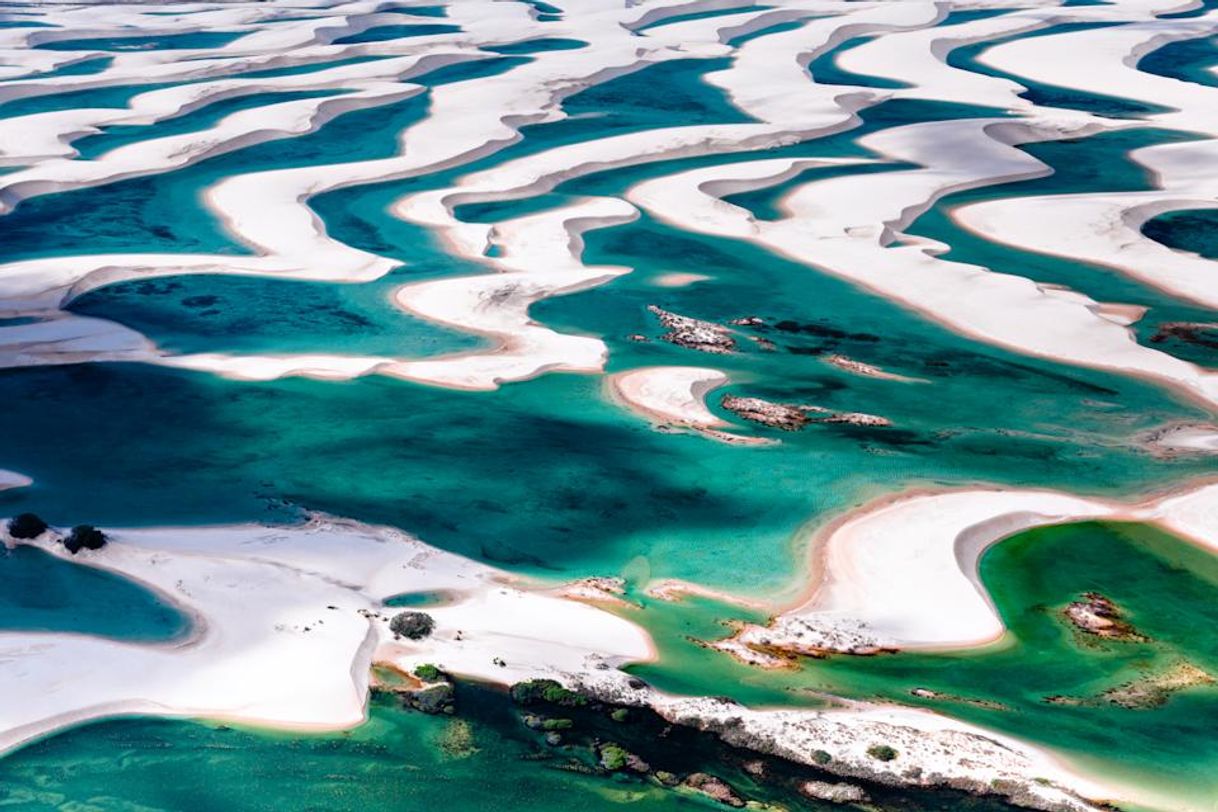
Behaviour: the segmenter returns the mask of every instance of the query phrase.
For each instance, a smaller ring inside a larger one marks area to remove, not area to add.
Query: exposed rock
[[[1165,322],[1160,324],[1156,332],[1149,340],[1153,343],[1160,343],[1170,339],[1175,339],[1211,349],[1218,349],[1218,324],[1198,322]]]
[[[885,380],[916,383],[921,382],[926,382],[925,379],[913,378],[888,372],[877,366],[855,360],[841,354],[829,354],[823,358],[828,363],[843,370],[857,375]]]
[[[727,654],[743,664],[755,667],[773,670],[799,668],[794,656],[788,653],[779,653],[773,650],[766,650],[746,644],[733,637],[710,642],[695,639],[691,641],[701,647],[718,651]]]
[[[710,798],[733,808],[743,808],[746,804],[727,783],[716,777],[706,773],[697,772],[687,776],[682,785],[687,787],[703,794]]]
[[[808,412],[816,409],[794,404],[785,404],[775,403],[758,398],[724,395],[721,400],[721,405],[741,418],[786,431],[798,431],[810,422]]]
[[[455,713],[455,689],[450,683],[438,683],[415,691],[403,693],[403,700],[406,705],[427,714],[434,715]]]
[[[640,343],[647,343],[651,340],[647,336],[640,334],[631,334],[627,336],[627,339],[633,342]]]
[[[561,586],[556,591],[559,596],[571,599],[594,603],[628,606],[633,605],[629,601],[622,597],[625,592],[625,580],[619,577],[586,577]]]
[[[764,320],[759,317],[753,316],[745,317],[732,319],[728,323],[735,326],[759,326],[764,324]]]
[[[875,427],[888,427],[892,425],[891,420],[881,416],[855,412],[843,412],[816,419],[812,422],[844,424]]]
[[[860,787],[847,783],[834,783],[818,781],[806,781],[799,785],[799,792],[808,798],[836,803],[850,803],[867,802],[869,798],[868,794]]]
[[[859,706],[839,710],[749,709],[723,697],[669,697],[652,691],[640,692],[627,688],[623,679],[607,674],[597,678],[580,677],[581,692],[599,701],[619,705],[647,706],[672,724],[712,733],[731,746],[809,766],[843,778],[894,786],[953,789],[978,795],[1002,797],[1017,805],[1046,812],[1097,812],[1105,805],[1088,800],[1069,787],[1045,778],[1047,766],[1038,756],[965,724],[945,727],[937,722],[926,722],[923,712],[876,706]]]
[[[732,639],[737,643],[762,654],[789,659],[793,656],[823,657],[833,654],[867,656],[894,651],[895,647],[891,642],[880,638],[863,622],[846,618],[829,619],[784,615],[772,620],[769,626],[746,624],[741,627]]]
[[[1132,625],[1123,619],[1121,611],[1110,599],[1096,592],[1086,592],[1080,600],[1070,603],[1064,610],[1065,617],[1081,632],[1105,639],[1134,642],[1145,641],[1147,638],[1137,632]]]
[[[735,350],[736,343],[729,330],[721,325],[711,322],[695,319],[666,311],[654,305],[649,305],[648,310],[655,315],[668,332],[661,337],[664,340],[682,347],[714,354],[726,354]]]
[[[822,407],[812,405],[775,403],[758,398],[723,395],[721,405],[741,418],[786,431],[798,431],[810,423],[846,424],[875,427],[887,427],[892,425],[890,420],[880,416],[856,412],[833,413]],[[824,415],[819,417],[811,417],[812,414]]]

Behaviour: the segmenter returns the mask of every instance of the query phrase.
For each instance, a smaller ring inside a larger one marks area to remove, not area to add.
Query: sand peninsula
[[[372,666],[380,664],[406,674],[427,663],[455,676],[506,686],[534,679],[551,679],[591,697],[625,707],[647,707],[674,723],[712,732],[728,743],[860,780],[1001,794],[1031,808],[1087,810],[1107,792],[1028,744],[929,711],[854,703],[834,710],[750,709],[714,698],[672,696],[656,690],[616,668],[655,657],[654,646],[642,628],[590,604],[561,597],[548,587],[434,548],[396,530],[316,514],[303,524],[109,530],[105,547],[69,554],[53,529],[33,540],[5,541],[32,545],[82,566],[101,568],[140,583],[191,618],[188,636],[161,644],[137,644],[78,634],[0,632],[0,656],[21,666],[0,671],[0,746],[7,750],[66,727],[95,719],[134,714],[204,718],[298,730],[334,730],[358,725],[365,717]],[[424,638],[416,640],[395,635],[385,600],[398,594],[443,592],[446,600],[425,610],[435,623]],[[880,741],[899,750],[902,763],[890,766],[868,754]],[[827,766],[812,756],[820,751],[834,754]]]

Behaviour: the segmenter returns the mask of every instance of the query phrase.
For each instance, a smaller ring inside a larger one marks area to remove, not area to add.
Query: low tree
[[[886,745],[875,745],[868,748],[867,753],[873,758],[886,762],[891,761],[897,758],[898,752],[890,746]]]
[[[434,619],[426,613],[414,611],[405,611],[394,616],[390,622],[390,629],[397,637],[405,637],[412,640],[420,640],[430,635],[434,628]]]
[[[7,526],[10,537],[14,539],[33,539],[43,534],[48,528],[48,524],[34,513],[22,513],[10,519]]]
[[[104,533],[91,525],[80,525],[73,527],[70,533],[63,541],[64,546],[70,553],[75,554],[81,549],[98,550],[105,546],[108,540]]]

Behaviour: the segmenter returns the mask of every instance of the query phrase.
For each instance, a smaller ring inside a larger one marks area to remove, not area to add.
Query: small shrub
[[[867,755],[881,761],[888,762],[897,758],[898,752],[893,748],[887,745],[875,745],[867,749]]]
[[[826,765],[832,761],[832,755],[826,751],[818,749],[812,753],[812,759],[815,764],[820,765]]]
[[[575,724],[571,719],[561,718],[554,718],[552,719],[546,719],[541,722],[541,729],[547,731],[555,731],[571,729]]]
[[[626,708],[616,708],[610,714],[610,718],[616,722],[623,723],[627,721],[630,716]]]
[[[47,523],[35,514],[29,513],[22,513],[12,518],[8,523],[8,533],[14,539],[33,539],[43,534],[48,528]]]
[[[405,611],[394,616],[390,622],[390,629],[397,637],[405,637],[412,640],[420,640],[430,635],[434,629],[434,619],[426,613],[414,611]]]
[[[626,766],[629,753],[619,745],[612,743],[601,744],[599,752],[601,766],[608,770],[613,771],[621,770]]]
[[[437,682],[445,679],[445,674],[437,666],[430,664],[422,664],[414,669],[414,675],[421,680],[427,682]]]
[[[548,679],[534,679],[512,684],[510,691],[511,697],[517,704],[526,705],[542,702],[568,707],[581,706],[587,704],[587,698],[565,688],[556,681]]]
[[[81,549],[98,550],[105,546],[108,539],[103,532],[90,525],[80,525],[73,527],[70,533],[63,541],[64,546],[70,553],[75,554]]]

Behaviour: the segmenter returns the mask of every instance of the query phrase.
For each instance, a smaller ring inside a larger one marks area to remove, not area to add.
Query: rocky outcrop
[[[845,424],[874,427],[891,427],[891,421],[884,417],[858,412],[835,412],[819,406],[802,404],[777,403],[754,397],[738,397],[726,395],[720,400],[723,408],[746,420],[786,431],[798,431],[812,423]]]
[[[710,774],[699,772],[690,775],[686,778],[682,785],[723,804],[735,808],[742,808],[747,804],[726,782]]]
[[[1108,598],[1096,592],[1087,592],[1078,600],[1070,603],[1064,610],[1065,617],[1077,630],[1085,634],[1105,639],[1134,642],[1141,642],[1147,639],[1136,631],[1130,623],[1123,619],[1120,609]]]
[[[826,417],[820,418],[812,422],[847,424],[859,426],[878,427],[888,427],[892,425],[891,420],[885,417],[857,412],[844,412],[832,414]]]
[[[798,431],[810,422],[808,412],[813,408],[798,405],[774,403],[759,398],[724,395],[720,401],[723,408],[746,420],[786,431]]]
[[[736,342],[731,333],[726,327],[713,322],[704,321],[684,316],[664,310],[654,305],[649,305],[648,310],[657,317],[663,327],[669,331],[660,337],[666,341],[682,347],[712,354],[726,354],[736,350]]]
[[[799,790],[804,796],[814,800],[821,800],[836,803],[866,803],[869,799],[867,792],[862,788],[852,784],[841,782],[835,783],[820,781],[806,781],[800,785]]]
[[[747,624],[740,627],[732,638],[738,643],[756,651],[782,657],[799,656],[822,657],[834,654],[865,656],[894,651],[897,647],[890,641],[882,638],[863,622],[846,618],[826,619],[784,615],[772,620],[768,626]]]

